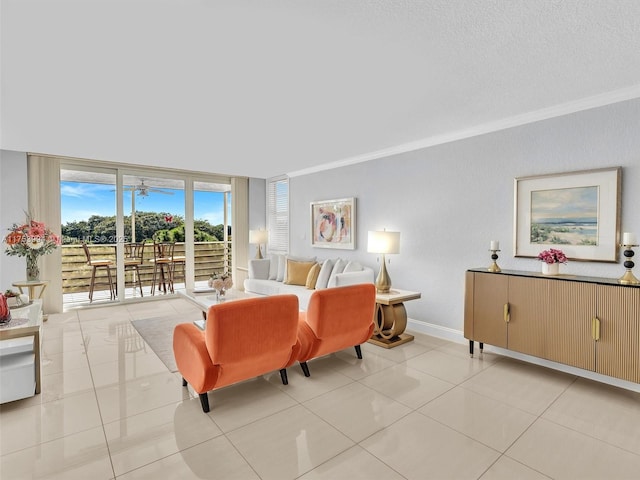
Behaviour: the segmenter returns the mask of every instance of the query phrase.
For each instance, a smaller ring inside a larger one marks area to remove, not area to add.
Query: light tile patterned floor
[[[416,341],[388,351],[367,343],[363,347],[364,360],[358,360],[351,349],[309,362],[312,376],[305,379],[297,365],[289,368],[289,386],[282,386],[278,372],[209,393],[212,412],[203,414],[197,396],[181,386],[180,374],[170,373],[132,327],[130,320],[174,313],[189,321],[200,318],[200,313],[184,300],[165,298],[152,302],[76,310],[50,317],[43,327],[43,394],[0,406],[0,479],[141,479],[146,478],[285,479],[451,479],[638,478],[640,463],[640,394],[490,354],[468,358],[467,347],[416,333]]]

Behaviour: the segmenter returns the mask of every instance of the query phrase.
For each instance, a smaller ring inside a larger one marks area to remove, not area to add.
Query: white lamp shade
[[[399,254],[400,238],[400,232],[380,231],[368,231],[368,253],[391,254]]]
[[[268,239],[268,230],[249,230],[249,244],[263,244],[267,243]]]

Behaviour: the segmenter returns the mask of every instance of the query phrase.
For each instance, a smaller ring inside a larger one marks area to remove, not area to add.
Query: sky
[[[72,182],[61,182],[61,217],[63,225],[75,221],[87,220],[91,215],[112,216],[116,214],[116,193],[113,185],[96,184]],[[150,192],[147,197],[135,196],[135,207],[137,212],[164,212],[184,217],[184,190],[163,189],[173,193],[172,195]],[[199,220],[208,220],[211,225],[224,224],[223,199],[223,193],[195,191],[194,196],[194,219]],[[131,192],[124,192],[124,214],[128,216],[131,211]],[[229,216],[229,224],[233,223]]]

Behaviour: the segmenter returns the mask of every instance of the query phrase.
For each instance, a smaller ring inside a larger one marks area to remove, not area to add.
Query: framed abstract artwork
[[[514,219],[514,251],[516,257],[536,257],[541,251],[553,246],[561,249],[569,259],[589,261],[616,262],[618,256],[621,192],[621,167],[528,177],[516,178],[514,189],[515,198]]]
[[[313,202],[311,204],[311,243],[313,247],[344,249],[355,249],[355,235],[356,206],[355,197]]]

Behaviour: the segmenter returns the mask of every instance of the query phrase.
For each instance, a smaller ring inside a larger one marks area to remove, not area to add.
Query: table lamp
[[[376,288],[378,293],[388,293],[392,284],[386,268],[385,254],[399,254],[400,232],[390,232],[385,230],[383,231],[368,231],[368,253],[376,253],[381,255],[381,262],[380,271],[375,282]]]
[[[249,230],[249,244],[257,244],[257,248],[256,259],[262,259],[263,257],[261,250],[261,244],[266,244],[268,240],[268,230]]]

